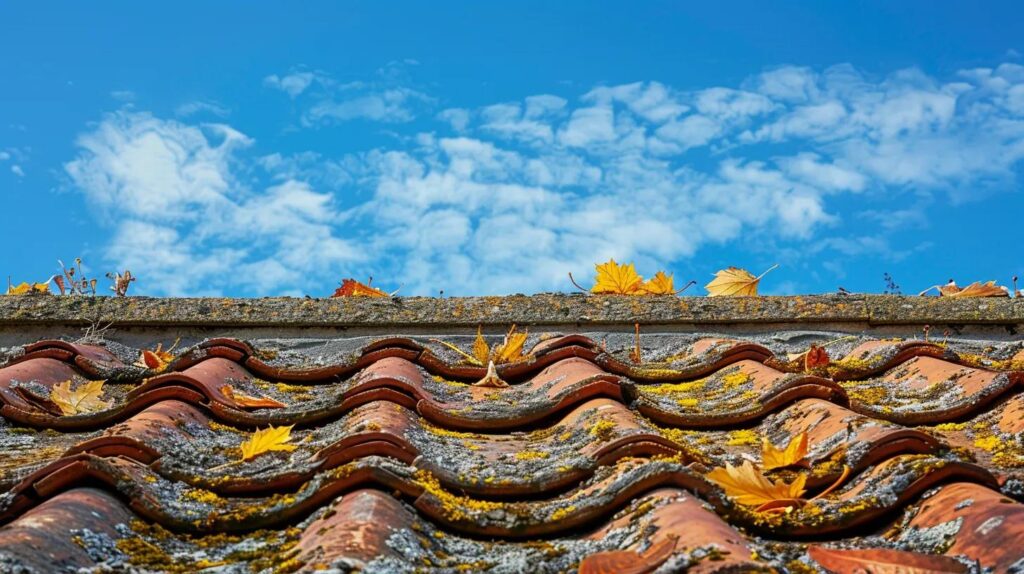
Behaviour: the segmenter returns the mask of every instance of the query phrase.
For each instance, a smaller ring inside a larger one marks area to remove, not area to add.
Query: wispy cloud
[[[379,69],[369,81],[357,81],[341,82],[324,72],[294,71],[284,76],[271,75],[264,78],[264,84],[285,92],[293,98],[303,97],[303,109],[300,121],[306,127],[339,123],[358,119],[390,123],[402,123],[412,121],[419,112],[433,102],[433,98],[410,86],[408,69],[419,64],[414,60],[408,59],[390,63]]]
[[[263,81],[264,85],[283,91],[293,98],[297,97],[309,87],[317,77],[313,72],[305,71],[300,71],[281,76],[274,74],[265,77]]]
[[[125,111],[108,117],[79,140],[80,156],[65,167],[75,184],[114,216],[116,231],[108,256],[146,268],[160,280],[154,292],[192,292],[241,285],[289,291],[308,284],[307,274],[372,274],[402,278],[405,293],[526,292],[564,288],[566,271],[586,273],[593,262],[611,258],[637,261],[642,269],[676,265],[710,247],[732,242],[793,258],[818,257],[836,271],[842,258],[881,257],[896,260],[929,246],[894,247],[888,237],[897,218],[904,225],[923,225],[920,214],[931,202],[969,199],[980,188],[1012,188],[1024,154],[1024,67],[1008,63],[994,68],[965,70],[944,81],[910,69],[873,79],[844,64],[820,71],[786,66],[755,75],[738,85],[683,91],[655,82],[596,87],[574,99],[542,94],[475,108],[450,108],[436,114],[432,129],[404,132],[393,147],[337,157],[322,149],[252,156],[250,139],[225,124],[188,124]],[[392,123],[407,122],[433,103],[427,95],[398,81],[404,64],[388,67],[369,82],[342,84],[324,76],[284,88],[284,77],[273,82],[301,101],[303,122],[310,126],[359,118]],[[860,222],[878,222],[878,234],[851,233],[835,203],[845,197],[857,198]],[[136,233],[170,244],[158,259],[135,255]],[[224,274],[218,260],[246,272]]]
[[[175,115],[184,118],[196,115],[206,114],[222,118],[229,116],[231,111],[229,108],[218,103],[210,101],[197,100],[181,104],[175,110]]]

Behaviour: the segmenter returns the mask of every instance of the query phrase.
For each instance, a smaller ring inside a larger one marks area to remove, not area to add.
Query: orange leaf
[[[227,398],[242,407],[261,408],[282,408],[287,406],[287,405],[271,398],[262,396],[256,397],[236,392],[231,385],[225,385],[220,388],[220,392]]]
[[[389,297],[388,293],[371,286],[359,282],[354,279],[349,278],[342,281],[342,285],[331,295],[332,298],[341,297]]]
[[[918,295],[924,295],[933,289],[937,289],[941,297],[1010,297],[1009,290],[1004,286],[1000,286],[996,285],[994,280],[985,283],[975,282],[962,289],[958,287],[955,281],[951,280],[945,285],[937,285],[923,291]]]
[[[807,555],[813,560],[833,574],[963,574],[969,571],[964,564],[948,556],[924,554],[886,549],[833,549],[820,546],[809,546]]]
[[[165,370],[170,363],[174,361],[175,356],[172,352],[180,340],[176,340],[174,344],[166,350],[162,350],[162,343],[159,343],[154,349],[141,351],[141,355],[140,360],[136,362],[136,365],[148,368],[157,372],[161,372]]]
[[[763,439],[762,446],[762,463],[765,470],[769,470],[803,464],[806,466],[805,458],[808,450],[808,440],[806,431],[792,437],[785,449],[780,449],[776,447],[766,438]]]
[[[773,482],[767,478],[749,461],[745,461],[739,468],[727,463],[725,468],[717,467],[705,476],[719,485],[725,492],[730,497],[740,504],[759,506],[780,501],[793,501],[787,506],[795,506],[800,500],[805,491],[806,476],[802,474],[797,477],[793,483],[787,484],[781,480]]]
[[[817,368],[826,367],[830,362],[830,358],[826,350],[822,347],[812,344],[804,357],[804,367],[805,371],[809,372]]]

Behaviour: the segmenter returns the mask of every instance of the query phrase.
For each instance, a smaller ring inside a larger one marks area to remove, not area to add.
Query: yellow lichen
[[[520,461],[535,460],[544,459],[549,457],[549,453],[541,451],[520,451],[515,454],[515,458]]]

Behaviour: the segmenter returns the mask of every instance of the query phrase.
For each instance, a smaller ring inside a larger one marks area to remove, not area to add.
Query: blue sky
[[[954,277],[961,283],[1023,275],[1021,174],[1024,156],[1024,8],[1013,3],[896,2],[756,2],[278,3],[174,3],[171,9],[125,2],[65,4],[5,3],[0,9],[0,230],[5,242],[0,271],[17,281],[44,280],[56,271],[56,260],[81,256],[94,275],[128,267],[140,278],[134,292],[151,295],[324,295],[350,275],[405,294],[493,294],[569,290],[566,272],[589,278],[594,261],[633,260],[645,276],[661,268],[704,285],[716,269],[735,264],[756,271],[781,264],[762,284],[766,293],[881,292],[888,271],[908,294]]]

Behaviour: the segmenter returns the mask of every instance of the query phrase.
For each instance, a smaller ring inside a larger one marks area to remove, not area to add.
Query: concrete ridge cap
[[[0,296],[0,326],[106,323],[130,326],[344,327],[497,325],[565,325],[656,324],[859,323],[871,325],[978,324],[1024,324],[1024,298],[973,298],[967,299],[882,295],[818,295],[734,297],[615,296],[614,295],[550,294],[470,297],[444,297],[343,298],[323,299],[279,297],[255,298],[171,298],[83,296]]]

